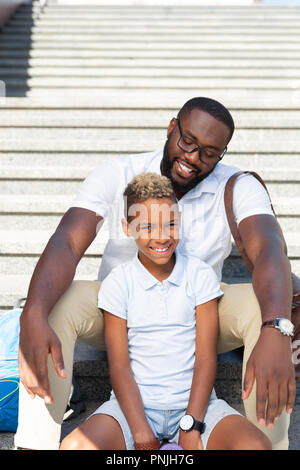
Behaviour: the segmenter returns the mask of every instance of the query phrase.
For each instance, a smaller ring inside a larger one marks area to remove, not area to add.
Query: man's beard
[[[209,172],[204,175],[197,176],[185,185],[179,183],[173,179],[171,172],[173,166],[176,160],[171,161],[168,152],[168,140],[167,140],[164,147],[163,156],[161,163],[161,167],[160,167],[162,175],[168,177],[171,181],[174,191],[178,193],[186,193],[195,187],[209,175],[214,169],[216,165],[213,166]]]

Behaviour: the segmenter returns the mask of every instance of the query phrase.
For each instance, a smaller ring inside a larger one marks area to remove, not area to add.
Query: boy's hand
[[[203,450],[203,445],[200,433],[198,430],[192,430],[187,432],[181,431],[180,432],[178,445],[180,446],[185,450]]]
[[[160,445],[160,441],[156,438],[150,427],[147,430],[147,428],[141,432],[134,434],[134,440],[135,450],[155,450],[159,449]]]

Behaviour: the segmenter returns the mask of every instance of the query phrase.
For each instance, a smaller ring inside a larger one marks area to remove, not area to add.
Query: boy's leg
[[[107,401],[101,404],[88,419],[63,439],[60,450],[102,450],[134,450],[134,440],[129,425],[121,408],[116,398],[112,397]]]
[[[92,416],[63,439],[59,450],[126,450],[126,446],[122,430],[117,420],[109,415],[101,414],[97,414]]]
[[[48,363],[49,380],[55,403],[46,406],[40,397],[30,398],[21,383],[19,398],[19,414],[18,427],[15,437],[15,447],[43,450],[48,449],[57,449],[59,445],[61,426],[70,393],[73,365],[74,348],[77,337],[100,349],[105,349],[103,331],[103,320],[101,312],[97,306],[97,298],[100,285],[100,281],[74,281],[69,288],[57,303],[49,315],[49,323],[59,338],[62,344],[62,350],[67,378],[63,379],[59,378],[54,368],[50,356]]]
[[[269,440],[266,435],[250,422],[243,417],[238,415],[229,415],[218,422],[211,433],[206,448],[208,450],[272,450],[271,442]]]
[[[259,337],[261,325],[261,314],[259,305],[251,284],[232,284],[232,285],[221,283],[221,287],[224,293],[224,295],[219,303],[220,332],[218,346],[218,352],[221,353],[237,348],[244,345],[243,372],[243,378],[245,372],[248,359]],[[284,410],[279,419],[271,430],[257,425],[256,412],[256,388],[254,383],[253,389],[248,399],[244,401],[244,405],[247,418],[260,429],[265,433],[272,443],[273,449],[287,450],[289,445],[288,435],[288,431],[290,420],[290,415]]]

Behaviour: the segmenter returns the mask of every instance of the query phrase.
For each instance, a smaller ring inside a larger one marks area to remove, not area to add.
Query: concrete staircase
[[[300,27],[300,8],[265,7],[261,5],[243,6],[168,6],[161,2],[161,6],[108,6],[101,3],[89,6],[57,4],[50,1],[43,9],[38,2],[21,7],[0,33],[0,78],[6,85],[6,99],[0,98],[0,309],[2,314],[13,306],[18,298],[25,296],[34,267],[45,245],[71,201],[80,183],[93,168],[114,156],[154,150],[164,144],[168,123],[185,101],[194,96],[208,96],[220,100],[232,111],[237,129],[224,162],[257,171],[263,177],[269,189],[278,218],[286,237],[293,271],[300,276]],[[99,366],[103,378],[108,377],[105,360],[97,364],[84,362],[79,345],[75,371],[82,385],[89,379],[88,399],[99,398]],[[77,279],[95,279],[108,234],[105,226],[80,263],[76,275]],[[231,394],[231,402],[240,406],[240,362],[232,359],[226,370],[220,362],[219,385],[221,395],[225,376],[228,381],[223,394]],[[230,282],[248,280],[249,275],[234,247],[224,267],[224,279]]]

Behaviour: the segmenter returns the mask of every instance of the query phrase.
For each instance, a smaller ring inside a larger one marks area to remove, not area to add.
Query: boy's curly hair
[[[123,194],[125,202],[125,218],[129,221],[130,217],[128,215],[129,208],[134,204],[143,202],[149,199],[157,199],[170,198],[175,204],[177,201],[176,196],[170,180],[166,177],[155,173],[141,173],[132,179],[127,186]]]

